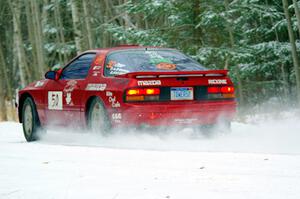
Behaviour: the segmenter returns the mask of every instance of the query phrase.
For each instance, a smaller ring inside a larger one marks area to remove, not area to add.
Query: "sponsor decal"
[[[115,120],[121,120],[122,118],[122,114],[120,113],[113,113],[112,115],[112,119]]]
[[[67,105],[72,105],[70,106],[74,105],[72,99],[72,93],[76,87],[77,85],[77,81],[75,80],[70,80],[70,82],[69,80],[64,88],[63,93],[63,95],[64,97]]]
[[[116,67],[112,68],[111,68],[109,73],[113,75],[116,75],[125,74],[129,72],[129,70],[124,69]]]
[[[105,58],[105,56],[103,55],[99,55],[96,59],[94,63],[97,65],[101,65],[103,62]]]
[[[176,68],[176,64],[169,63],[163,62],[160,63],[156,65],[157,69],[166,70],[175,70]]]
[[[48,94],[48,109],[51,110],[62,110],[63,108],[62,96],[62,92],[60,91],[49,91]]]
[[[120,63],[119,63],[113,60],[111,60],[107,63],[106,68],[110,69],[109,70],[109,74],[112,75],[116,75],[125,74],[131,71],[125,69],[123,68],[127,65]]]
[[[88,84],[86,88],[86,90],[93,91],[104,91],[106,89],[107,85],[105,84]]]
[[[66,93],[72,92],[75,88],[77,84],[77,81],[75,80],[71,80],[67,82],[66,86],[65,86],[63,91]]]
[[[106,91],[106,96],[109,97],[113,96],[113,93],[109,91]]]
[[[117,101],[116,96],[110,96],[108,99],[109,102],[113,108],[119,108],[121,106],[119,102]]]
[[[106,67],[110,69],[114,67],[117,63],[116,61],[112,60],[111,60],[107,63]]]
[[[225,79],[209,79],[208,82],[208,84],[227,84],[227,80]]]
[[[107,68],[112,69],[115,67],[118,68],[122,68],[126,66],[125,64],[120,63],[113,60],[110,60],[106,66]]]
[[[190,124],[198,120],[195,118],[184,118],[186,119],[180,118],[174,119],[175,122],[182,124]]]
[[[44,81],[37,81],[34,87],[42,87],[44,85]]]
[[[73,105],[71,95],[71,93],[67,93],[66,96],[66,98],[65,99],[67,104],[69,105]]]
[[[93,71],[92,77],[93,76],[97,76],[102,72],[98,71]]]
[[[147,51],[145,51],[145,54],[148,54],[151,59],[165,59],[160,55],[158,54],[157,49],[156,49],[152,51],[151,52],[150,48],[147,48]]]
[[[137,82],[139,86],[150,86],[161,85],[161,81],[159,80],[147,80],[143,81],[139,81]]]
[[[112,120],[116,123],[120,123],[122,118],[122,114],[120,113],[113,113],[112,116]]]
[[[101,66],[95,66],[94,65],[93,70],[100,70],[101,68]]]

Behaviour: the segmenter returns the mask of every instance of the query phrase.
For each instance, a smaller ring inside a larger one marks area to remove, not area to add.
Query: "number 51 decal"
[[[62,96],[62,92],[54,91],[49,91],[48,94],[48,109],[51,110],[61,110],[63,109]]]

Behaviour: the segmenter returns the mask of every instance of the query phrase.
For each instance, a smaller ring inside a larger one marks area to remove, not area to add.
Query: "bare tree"
[[[234,70],[236,74],[238,82],[237,87],[239,96],[240,104],[243,105],[244,105],[244,100],[243,89],[242,78],[241,80],[240,74],[239,65],[235,65],[237,66],[234,66]],[[226,26],[229,35],[230,47],[232,50],[235,46],[235,43],[233,31],[232,26],[231,22],[227,23],[227,28]],[[226,10],[227,15],[228,15],[229,9],[229,5],[228,0],[224,0],[225,12]],[[225,66],[226,68],[229,62],[227,57]],[[228,20],[230,18],[227,16]]]
[[[43,38],[42,27],[40,17],[39,1],[34,0],[30,0],[31,9],[32,21],[32,28],[34,32],[35,43],[36,47],[37,69],[39,72],[40,77],[42,77],[45,71],[46,67],[45,63],[44,50],[44,45]]]
[[[57,44],[59,44],[60,53],[58,53],[60,62],[61,66],[62,64],[67,62],[67,57],[65,51],[64,53],[64,48],[66,44],[65,39],[64,33],[64,29],[61,15],[60,8],[59,0],[53,0],[54,6],[54,18],[57,29],[56,34],[56,38]]]
[[[79,53],[83,51],[82,44],[81,45],[82,34],[80,25],[79,14],[77,5],[77,1],[75,0],[70,0],[72,15],[73,26],[75,38],[75,43],[77,51],[77,53]]]
[[[26,71],[28,67],[24,50],[24,46],[22,37],[21,33],[20,14],[20,2],[19,0],[15,0],[15,1],[10,2],[10,7],[13,14],[13,18],[14,36],[16,44],[16,52],[18,62],[17,63],[19,69],[20,83],[22,87],[25,87],[26,83],[27,85],[26,76]]]
[[[300,13],[298,4],[297,0],[293,0],[293,2],[295,13],[297,19],[297,23],[299,34],[300,36]]]
[[[90,1],[86,0],[83,0],[82,2],[83,10],[83,14],[85,25],[86,32],[87,34],[88,48],[90,49],[94,47],[93,35],[92,32],[90,20],[91,19],[89,6],[88,2]]]
[[[2,48],[0,45],[0,76],[3,77],[0,81],[0,121],[7,120],[7,112],[5,102],[5,98],[6,94],[5,92],[7,84],[6,85],[7,77],[5,68],[5,64],[4,57],[2,52]]]
[[[287,21],[287,25],[289,37],[290,42],[291,46],[292,55],[293,59],[294,69],[296,77],[296,86],[297,90],[298,102],[300,101],[300,78],[299,63],[296,48],[295,39],[294,34],[292,28],[291,21],[288,8],[288,1],[286,0],[282,0],[283,6],[284,11],[286,20]]]
[[[30,54],[31,58],[31,65],[33,66],[30,71],[31,75],[32,76],[28,79],[31,81],[33,79],[37,79],[39,76],[37,68],[38,64],[37,59],[37,49],[35,43],[35,33],[33,28],[33,24],[30,5],[29,3],[26,3],[25,6],[26,24],[27,28],[28,40],[30,44],[31,48]]]

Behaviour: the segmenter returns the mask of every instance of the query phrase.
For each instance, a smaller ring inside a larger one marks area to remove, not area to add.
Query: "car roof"
[[[81,54],[88,53],[108,53],[112,51],[120,50],[133,49],[138,49],[149,48],[154,49],[152,48],[162,49],[175,50],[171,48],[167,48],[155,46],[148,46],[132,45],[118,45],[120,46],[105,48],[99,48],[85,51]]]

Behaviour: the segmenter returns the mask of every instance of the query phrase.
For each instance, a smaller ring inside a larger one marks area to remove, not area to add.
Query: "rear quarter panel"
[[[87,112],[89,99],[93,97],[98,97],[101,99],[110,119],[112,119],[112,115],[121,111],[123,107],[123,92],[128,86],[129,80],[125,78],[107,77],[104,76],[104,67],[107,51],[98,53],[96,59],[91,65],[88,75],[87,80],[87,85],[84,91],[84,97],[82,107],[82,117],[86,119],[86,114]]]

